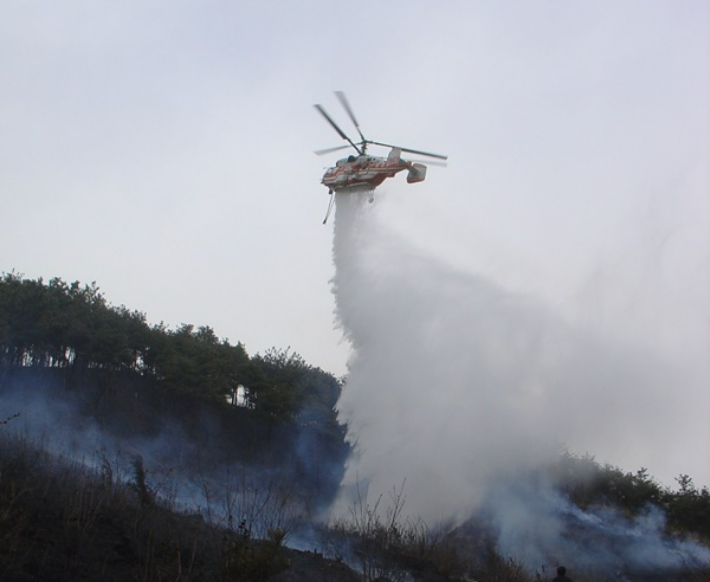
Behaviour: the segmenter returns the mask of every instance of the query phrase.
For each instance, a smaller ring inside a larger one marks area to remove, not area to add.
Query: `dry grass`
[[[54,458],[22,437],[0,435],[0,580],[83,581],[88,580],[157,582],[191,580],[245,580],[240,573],[251,572],[249,580],[266,580],[259,572],[271,575],[283,565],[277,554],[287,532],[278,526],[272,529],[266,542],[260,542],[205,518],[201,515],[176,507],[170,497],[160,497],[146,479],[146,470],[140,457],[134,458],[132,474],[127,481],[115,477],[120,471],[104,456],[78,461]],[[252,516],[264,510],[264,498],[258,497],[260,507],[252,509]]]

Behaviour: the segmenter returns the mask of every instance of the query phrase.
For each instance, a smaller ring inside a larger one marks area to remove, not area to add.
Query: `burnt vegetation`
[[[343,383],[288,350],[273,349],[262,355],[249,356],[243,346],[218,338],[210,327],[148,325],[145,314],[109,304],[96,285],[29,279],[12,272],[0,277],[0,580],[36,581],[95,580],[185,581],[416,580],[435,582],[448,580],[531,581],[551,578],[550,572],[527,573],[513,557],[499,556],[484,517],[457,528],[433,528],[404,516],[404,488],[393,489],[390,500],[359,498],[347,518],[316,526],[320,512],[334,500],[351,447],[335,409]],[[634,474],[565,451],[546,474],[558,491],[580,508],[606,506],[634,518],[653,506],[665,511],[667,534],[710,544],[710,494],[706,486],[699,490],[687,474],[677,477],[677,491],[658,485],[644,468]],[[290,537],[307,530],[318,552],[297,552],[286,547]],[[710,580],[709,571],[682,572],[687,580]],[[603,580],[592,573],[576,572],[575,580]]]
[[[264,579],[281,562],[269,558],[274,547],[281,546],[287,532],[328,506],[336,492],[350,448],[335,409],[342,382],[286,349],[249,357],[243,346],[219,339],[210,327],[149,325],[144,314],[108,304],[98,287],[54,279],[47,283],[9,273],[0,280],[0,580],[63,580]],[[239,579],[235,563],[250,575]]]

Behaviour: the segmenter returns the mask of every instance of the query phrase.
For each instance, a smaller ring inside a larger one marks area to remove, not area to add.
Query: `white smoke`
[[[485,503],[497,507],[502,547],[508,552],[520,546],[512,531],[524,536],[523,520],[535,525],[539,537],[542,515],[548,515],[551,539],[561,534],[551,505],[539,496],[535,506],[501,488],[529,471],[555,459],[563,445],[582,453],[621,449],[646,466],[652,455],[668,450],[666,429],[682,412],[676,399],[668,398],[668,388],[686,381],[682,372],[654,354],[625,345],[617,345],[571,325],[531,297],[510,293],[486,278],[458,270],[415,249],[378,220],[377,204],[366,204],[366,195],[339,196],[336,205],[334,252],[336,271],[333,284],[339,323],[353,350],[339,411],[357,445],[357,454],[350,460],[343,483],[344,492],[360,483],[373,496],[385,495],[406,480],[406,512],[431,522],[464,520]]]
[[[116,432],[87,413],[87,400],[91,399],[91,387],[79,392],[57,388],[57,382],[43,382],[37,374],[31,383],[7,381],[0,385],[0,418],[7,418],[12,413],[20,413],[0,433],[0,446],[11,446],[14,439],[31,450],[40,452],[47,463],[46,470],[53,466],[71,466],[93,476],[109,471],[113,484],[135,484],[135,463],[138,458],[145,472],[145,482],[160,504],[181,513],[198,514],[210,523],[235,529],[243,518],[253,536],[265,538],[270,527],[293,527],[307,512],[306,504],[295,490],[294,483],[279,470],[240,460],[235,451],[222,456],[223,450],[209,443],[220,442],[219,420],[205,409],[200,414],[200,429],[211,436],[205,440],[185,431],[186,425],[169,414],[154,417],[155,430],[151,435],[139,429]]]
[[[624,580],[621,572],[662,574],[709,567],[710,563],[710,549],[690,540],[669,537],[665,533],[665,516],[658,507],[648,506],[635,518],[622,515],[613,509],[601,507],[590,507],[583,511],[563,497],[544,480],[528,478],[499,485],[488,493],[484,513],[488,515],[498,535],[497,547],[502,556],[514,556],[516,560],[534,570],[546,564],[564,563],[573,564],[577,571],[591,571],[615,574],[613,579]]]

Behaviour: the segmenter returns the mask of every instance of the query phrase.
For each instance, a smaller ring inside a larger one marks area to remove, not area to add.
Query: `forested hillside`
[[[287,350],[273,349],[262,355],[249,356],[243,345],[218,338],[211,327],[149,325],[145,314],[109,304],[97,286],[53,280],[30,280],[11,272],[0,277],[0,580],[95,580],[99,570],[104,580],[356,580],[342,559],[359,568],[364,579],[408,579],[432,582],[469,579],[525,582],[548,578],[543,572],[526,573],[513,557],[498,553],[495,520],[485,507],[458,528],[432,529],[417,519],[398,521],[405,497],[399,490],[381,516],[377,511],[380,500],[359,499],[349,520],[323,525],[318,518],[335,497],[351,447],[335,410],[342,382]],[[592,539],[611,554],[619,540],[637,539],[636,527],[654,507],[664,516],[659,538],[674,544],[710,542],[710,491],[697,488],[689,476],[679,475],[677,492],[659,485],[643,468],[634,474],[564,451],[556,464],[525,478],[550,484],[589,519],[565,524],[569,539]],[[709,580],[710,574],[702,559],[662,572],[638,571],[628,580]],[[339,560],[331,564],[315,553],[284,553],[283,540],[297,531],[307,531],[308,539]],[[608,510],[619,516],[620,527],[634,535],[603,537],[588,524]],[[608,565],[598,564],[574,575],[581,581],[607,580]]]
[[[162,324],[150,326],[144,313],[110,305],[95,283],[83,285],[77,282],[69,284],[58,278],[49,281],[24,279],[17,273],[4,274],[0,282],[0,364],[6,371],[15,368],[41,368],[66,370],[76,377],[89,370],[112,372],[130,371],[176,392],[221,401],[234,395],[239,387],[243,387],[244,405],[256,414],[282,421],[318,422],[329,429],[339,431],[333,408],[340,393],[340,384],[332,375],[308,365],[299,355],[274,349],[263,355],[249,357],[241,343],[234,345],[218,338],[211,327],[186,324],[172,330]]]
[[[283,540],[283,535],[314,518],[335,496],[350,448],[335,410],[342,382],[287,349],[274,349],[251,357],[241,344],[218,338],[211,327],[149,325],[145,313],[111,305],[95,284],[67,283],[59,278],[31,280],[11,272],[0,277],[0,571],[2,580],[94,580],[97,567],[104,569],[103,579],[162,580],[165,570],[183,572],[185,579],[262,579],[280,563],[267,544],[265,550],[243,544],[245,538]],[[235,558],[242,574],[233,575]]]
[[[88,422],[99,436],[94,448],[105,446],[105,441],[161,439],[161,451],[179,449],[182,458],[191,450],[203,466],[240,463],[252,470],[278,467],[280,474],[307,502],[311,509],[327,504],[337,488],[350,447],[345,440],[347,428],[339,423],[335,409],[342,383],[330,374],[305,362],[298,354],[272,348],[264,355],[249,356],[242,344],[220,340],[209,326],[182,325],[175,330],[162,325],[148,325],[144,313],[110,305],[95,284],[67,283],[57,278],[48,281],[24,279],[16,273],[4,274],[0,281],[0,420],[20,414],[24,422],[44,423],[45,431],[65,430],[68,425],[76,435],[86,431]],[[155,463],[173,463],[162,455]],[[37,414],[48,405],[51,411]],[[54,413],[65,410],[60,418]],[[81,454],[87,454],[85,442]]]

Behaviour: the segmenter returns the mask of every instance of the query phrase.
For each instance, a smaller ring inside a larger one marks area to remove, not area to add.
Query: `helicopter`
[[[360,141],[356,143],[341,130],[320,104],[314,106],[339,135],[348,144],[315,151],[318,156],[352,147],[358,153],[337,161],[335,166],[328,168],[323,176],[321,183],[328,188],[328,192],[331,197],[323,224],[327,223],[335,198],[335,194],[350,192],[370,192],[370,203],[374,200],[374,190],[387,179],[404,170],[408,170],[407,183],[416,183],[425,181],[427,166],[422,163],[401,159],[401,153],[405,152],[446,161],[447,156],[370,140],[366,139],[344,93],[336,90],[335,94],[354,125],[360,137]],[[369,144],[390,148],[389,154],[385,157],[368,155],[367,148]],[[426,163],[445,166],[445,163],[430,160]]]

